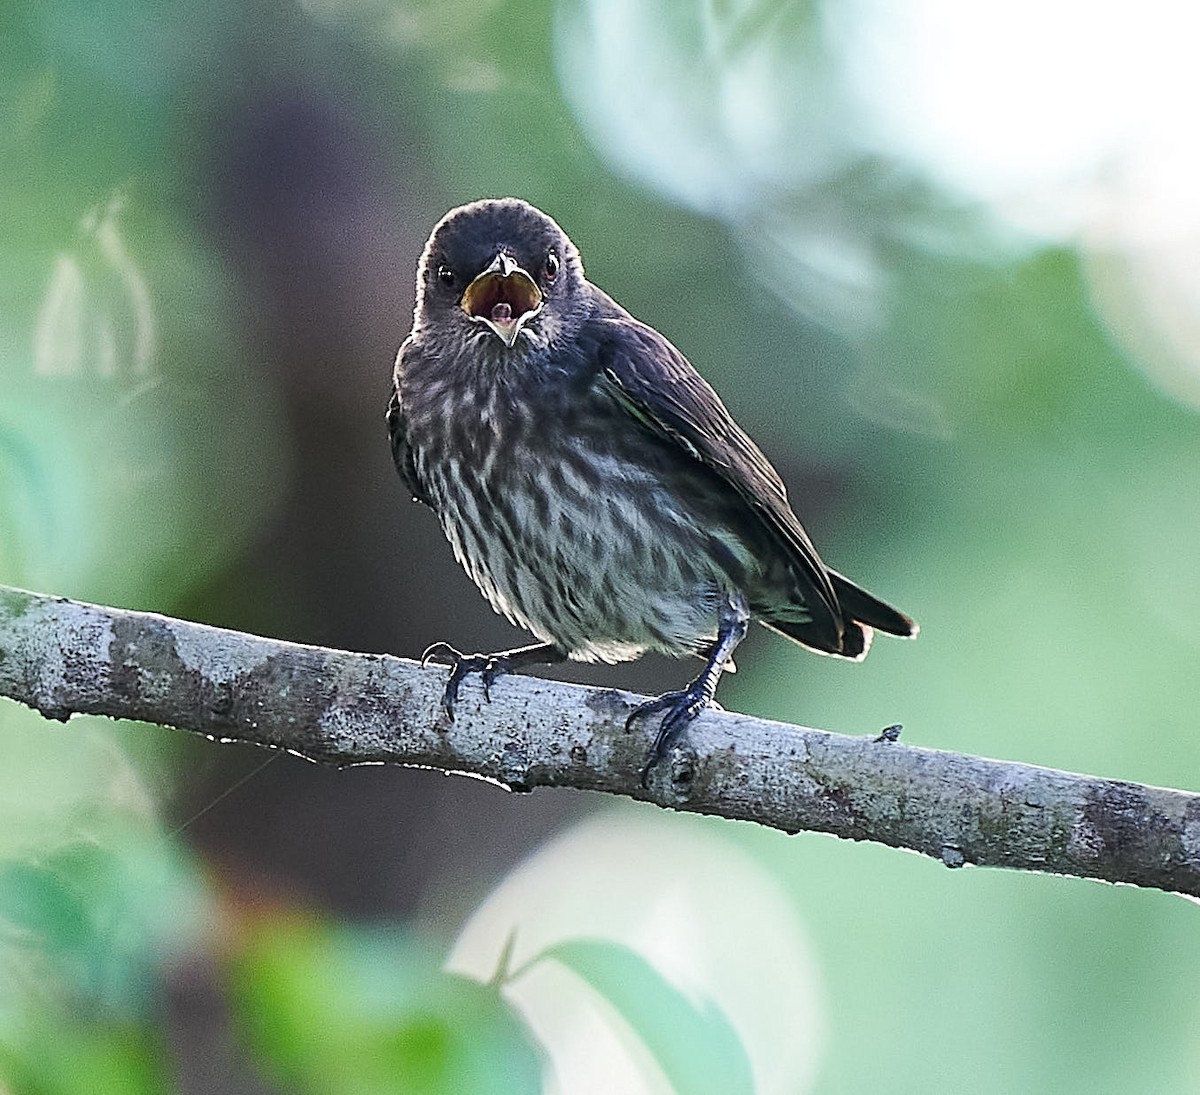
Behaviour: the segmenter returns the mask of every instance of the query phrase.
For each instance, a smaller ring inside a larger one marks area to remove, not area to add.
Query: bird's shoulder
[[[696,457],[722,471],[739,472],[757,481],[756,486],[778,496],[786,504],[786,490],[781,478],[754,441],[740,428],[716,392],[678,348],[656,329],[637,319],[608,298],[613,310],[596,310],[585,338],[592,343],[592,355],[597,365],[597,383],[609,386],[625,404],[638,408],[646,426],[671,435]]]

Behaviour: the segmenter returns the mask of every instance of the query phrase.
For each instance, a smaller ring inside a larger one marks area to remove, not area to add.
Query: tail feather
[[[915,637],[920,628],[912,619],[874,596],[836,572],[829,571],[842,613],[842,628],[839,640],[832,640],[825,630],[817,629],[811,621],[795,621],[775,619],[762,619],[765,626],[817,652],[860,662],[867,654],[875,630],[898,637]]]
[[[915,637],[920,628],[912,619],[879,599],[836,572],[830,571],[830,576],[841,607],[846,617],[888,634],[901,637]]]
[[[873,633],[872,627],[852,621],[846,621],[838,645],[834,645],[824,634],[815,631],[808,622],[799,622],[760,618],[760,622],[766,627],[800,644],[817,653],[855,661],[863,661],[870,647]]]

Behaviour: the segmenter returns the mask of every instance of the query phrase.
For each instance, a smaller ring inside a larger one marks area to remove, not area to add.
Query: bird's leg
[[[626,731],[639,716],[665,711],[642,771],[642,781],[645,786],[650,771],[665,754],[674,738],[713,701],[718,682],[727,662],[748,631],[750,614],[743,595],[738,594],[725,597],[720,609],[717,640],[708,653],[705,668],[684,690],[668,692],[658,698],[641,704],[631,712],[626,721]]]
[[[453,722],[459,687],[467,676],[477,672],[481,674],[486,701],[490,702],[490,688],[497,678],[519,667],[535,664],[552,664],[563,661],[567,655],[551,643],[540,643],[491,654],[466,655],[444,642],[437,642],[425,650],[421,659],[422,667],[435,658],[445,658],[452,668],[442,699],[442,707],[449,719]]]

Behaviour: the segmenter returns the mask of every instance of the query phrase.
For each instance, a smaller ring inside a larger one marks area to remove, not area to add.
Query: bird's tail
[[[901,637],[915,637],[919,630],[918,625],[910,618],[836,572],[830,571],[830,577],[840,605],[846,617],[888,634]]]
[[[797,622],[776,619],[762,620],[766,626],[817,652],[860,662],[869,650],[874,630],[901,637],[915,637],[919,629],[913,620],[836,572],[828,571],[843,617],[843,627],[839,643],[824,630],[818,631],[811,621]]]

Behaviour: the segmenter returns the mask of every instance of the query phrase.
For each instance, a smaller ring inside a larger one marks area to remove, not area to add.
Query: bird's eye
[[[440,264],[437,270],[437,276],[440,283],[445,287],[452,288],[455,283],[455,275],[452,269],[446,264]]]
[[[560,262],[556,252],[552,250],[548,252],[545,262],[545,278],[547,282],[552,282],[556,277],[559,271]]]

